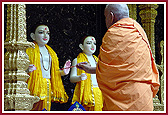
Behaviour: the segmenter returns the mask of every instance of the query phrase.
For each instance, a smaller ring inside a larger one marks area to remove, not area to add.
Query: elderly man
[[[98,67],[93,68],[86,64],[78,64],[78,66],[84,70],[89,73],[96,73],[99,86],[103,94],[104,100],[104,110],[117,111],[153,111],[153,98],[156,95],[160,85],[159,80],[158,72],[154,61],[146,34],[142,27],[134,20],[129,17],[129,10],[126,4],[110,4],[106,6],[104,14],[106,19],[106,25],[108,29],[102,40],[102,44],[100,48],[99,60],[97,66]]]

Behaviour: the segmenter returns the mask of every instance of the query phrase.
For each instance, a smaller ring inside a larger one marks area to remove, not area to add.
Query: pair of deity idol
[[[61,76],[67,75],[70,71],[71,61],[69,60],[64,64],[64,68],[62,71],[59,67],[59,63],[57,55],[52,48],[47,45],[48,42],[50,38],[50,32],[48,26],[44,25],[38,25],[33,31],[30,35],[32,39],[33,39],[35,44],[35,48],[28,48],[26,51],[29,57],[30,63],[29,70],[28,68],[30,77],[27,82],[28,84],[28,88],[30,91],[32,95],[37,96],[40,98],[40,102],[35,103],[32,110],[36,110],[41,111],[45,109],[50,112],[51,106],[51,101],[59,102],[62,103],[66,103],[68,100],[68,96],[65,91],[62,81]],[[89,74],[82,70],[77,68],[76,65],[79,63],[84,62],[88,62],[92,67],[96,67],[96,66],[98,59],[93,53],[96,51],[96,41],[94,37],[92,36],[88,36],[84,38],[83,38],[81,43],[79,45],[83,52],[78,55],[72,62],[72,66],[74,66],[71,70],[70,77],[70,81],[73,83],[77,83],[74,92],[72,100],[73,105],[76,101],[83,105],[84,108],[89,111],[101,111],[103,107],[103,101],[102,94],[98,86],[97,80],[96,78],[96,74]]]

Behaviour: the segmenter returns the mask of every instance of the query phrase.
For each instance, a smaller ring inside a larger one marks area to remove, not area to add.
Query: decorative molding
[[[34,44],[27,41],[26,36],[26,18],[25,5],[23,4],[8,4],[7,7],[8,8],[7,13],[7,22],[6,39],[4,43],[4,46],[7,50],[4,56],[4,66],[5,70],[4,75],[4,110],[9,110],[9,111],[13,110],[17,111],[18,110],[31,110],[33,106],[34,103],[39,101],[39,97],[35,97],[30,95],[30,92],[27,87],[27,83],[26,82],[29,77],[29,75],[24,71],[28,68],[29,64],[29,58],[27,54],[25,52],[26,48],[30,47],[34,47]]]
[[[129,17],[135,19],[133,20],[137,20],[137,5],[135,4],[127,4],[129,9]]]
[[[161,73],[160,80],[160,90],[159,94],[160,96],[161,104],[164,104],[164,42],[163,39],[160,43],[161,50],[160,53],[162,58],[161,63],[160,65],[157,64],[158,71],[159,69]]]
[[[157,15],[157,10],[155,10],[159,7],[158,6],[157,4],[142,4],[144,5],[139,5],[139,9],[141,10],[139,13],[139,14],[141,18],[141,22],[144,29],[145,30],[148,37],[152,52],[154,59],[155,57],[155,26],[154,28],[155,23],[155,19]]]

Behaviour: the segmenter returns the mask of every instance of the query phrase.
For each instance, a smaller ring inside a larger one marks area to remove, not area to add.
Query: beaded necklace
[[[40,54],[42,58],[42,65],[45,71],[48,71],[50,67],[50,62],[51,62],[49,53],[48,51],[49,59],[49,64],[47,70],[44,66],[43,61],[43,57],[41,51]]]

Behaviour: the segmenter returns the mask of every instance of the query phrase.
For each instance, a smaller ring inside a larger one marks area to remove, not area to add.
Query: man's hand
[[[75,66],[78,68],[83,70],[87,73],[94,74],[96,74],[96,67],[90,67],[92,66],[88,63],[86,62],[82,62],[80,63],[79,63]]]

